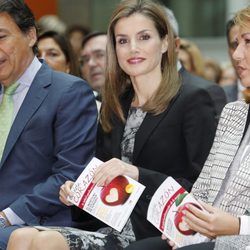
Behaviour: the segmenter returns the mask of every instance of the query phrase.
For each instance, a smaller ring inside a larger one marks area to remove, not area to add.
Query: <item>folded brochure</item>
[[[94,157],[86,167],[76,181],[71,189],[72,195],[67,199],[72,203],[110,226],[120,232],[126,223],[145,187],[138,182],[127,176],[118,176],[112,180],[109,184],[103,187],[98,187],[92,182],[95,171],[103,162],[98,159]]]
[[[187,210],[187,205],[191,204],[195,206],[200,209],[202,209],[201,205],[196,201],[194,197],[190,194],[182,187],[171,177],[168,177],[160,186],[154,194],[150,202],[148,209],[147,216],[147,220],[151,222],[152,224],[177,245],[177,247],[181,247],[187,245],[190,241],[190,239],[196,232],[190,229],[186,223],[182,219],[183,214],[182,211]]]

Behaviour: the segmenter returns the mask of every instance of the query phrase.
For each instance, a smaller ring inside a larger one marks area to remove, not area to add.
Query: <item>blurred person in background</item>
[[[221,78],[222,70],[220,64],[214,60],[209,58],[204,58],[204,78],[217,84],[219,84],[219,82]]]
[[[237,83],[237,75],[235,70],[231,62],[227,62],[221,66],[222,71],[220,80],[219,81],[219,85],[223,87],[230,85],[236,85]]]
[[[218,120],[222,110],[226,103],[226,97],[224,92],[222,88],[213,82],[207,80],[192,73],[191,73],[187,70],[185,68],[182,64],[179,59],[177,63],[177,67],[180,77],[181,80],[183,84],[189,84],[202,88],[206,91],[207,91],[212,101],[213,101],[216,114],[216,118],[218,122]],[[173,11],[166,7],[164,7],[167,16],[174,34],[175,40],[175,45],[176,52],[179,57],[180,50],[180,46],[181,40],[179,36],[179,28],[178,23],[173,12]]]
[[[82,43],[80,54],[80,66],[82,77],[87,80],[93,90],[97,100],[101,101],[102,92],[104,87],[105,82],[106,62],[106,57],[107,35],[105,32],[93,32],[86,36]]]
[[[38,38],[37,42],[38,50],[38,55],[37,53],[38,58],[40,58],[44,59],[49,66],[53,69],[59,71],[60,71],[71,74],[76,76],[80,76],[80,72],[79,63],[77,59],[76,59],[71,46],[64,36],[54,31],[49,31],[42,33]]]
[[[43,15],[37,22],[38,30],[38,34],[45,33],[43,32],[50,31],[55,31],[60,34],[64,34],[66,30],[67,27],[63,20],[61,19],[56,15]]]
[[[192,42],[186,39],[182,39],[181,37],[180,41],[178,57],[184,68],[191,73],[201,77],[204,77],[204,69],[205,65],[204,64],[204,59],[202,55],[200,50],[197,45],[196,45]]]
[[[85,37],[89,32],[89,29],[84,26],[79,24],[74,24],[76,25],[71,25],[71,26],[67,28],[66,33],[65,32],[66,37],[69,41],[78,60],[80,53],[82,42]]]

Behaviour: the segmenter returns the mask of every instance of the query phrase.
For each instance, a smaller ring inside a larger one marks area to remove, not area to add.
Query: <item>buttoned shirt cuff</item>
[[[21,225],[26,223],[17,215],[11,210],[13,209],[7,208],[3,210],[4,213],[8,220],[11,225]]]
[[[250,233],[250,216],[244,215],[242,216],[240,216],[240,233],[238,234],[243,235],[249,235]]]

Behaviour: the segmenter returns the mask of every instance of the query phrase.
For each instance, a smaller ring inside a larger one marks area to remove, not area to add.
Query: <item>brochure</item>
[[[73,194],[67,199],[72,203],[110,226],[120,232],[126,223],[133,209],[142,193],[145,188],[143,185],[138,182],[127,176],[119,176],[115,178],[107,185],[103,187],[98,187],[92,182],[95,171],[99,166],[103,162],[96,158],[93,158],[78,178],[74,184],[71,190]]]
[[[161,185],[157,190],[153,196],[150,202],[148,209],[147,216],[147,220],[151,222],[152,224],[177,245],[177,247],[181,247],[187,245],[191,238],[196,232],[190,229],[186,223],[182,219],[183,214],[182,211],[187,210],[187,205],[191,204],[195,206],[200,209],[202,209],[201,205],[196,201],[194,197],[190,194],[182,187],[171,177],[168,177]]]

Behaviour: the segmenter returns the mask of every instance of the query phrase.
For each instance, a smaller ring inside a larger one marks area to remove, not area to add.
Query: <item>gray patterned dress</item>
[[[129,245],[131,242],[135,241],[135,236],[132,229],[132,225],[129,219],[128,222],[120,233],[110,227],[102,228],[95,232],[85,231],[80,229],[68,227],[34,227],[41,231],[48,230],[54,230],[59,232],[63,235],[67,242],[71,250],[102,250],[106,249],[111,250],[115,250],[122,249]],[[144,118],[145,118],[146,112],[144,112],[139,108],[131,107],[129,111],[128,116],[125,127],[123,137],[121,144],[121,153],[123,161],[131,164],[133,155],[135,136]]]

